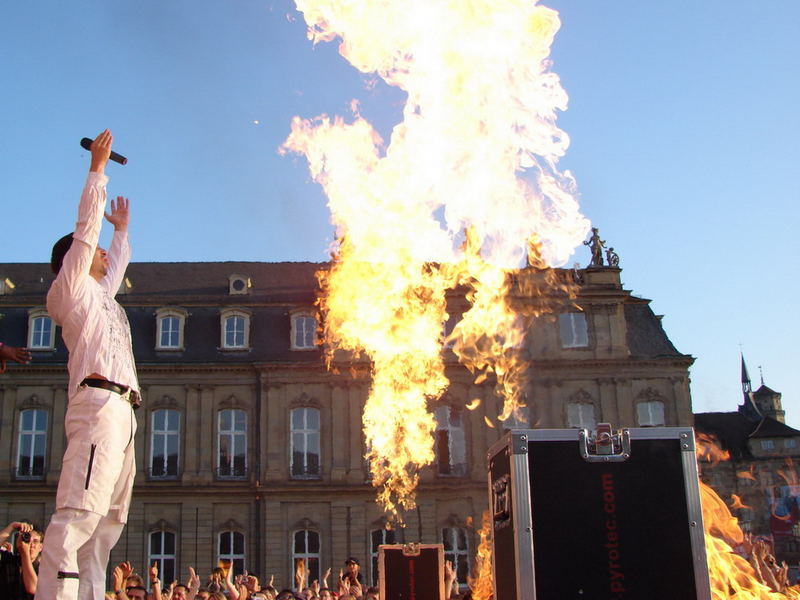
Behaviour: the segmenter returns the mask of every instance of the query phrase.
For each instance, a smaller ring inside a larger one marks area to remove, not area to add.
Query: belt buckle
[[[135,390],[129,388],[126,394],[126,399],[131,405],[134,410],[138,409],[141,406],[142,402],[140,394]]]

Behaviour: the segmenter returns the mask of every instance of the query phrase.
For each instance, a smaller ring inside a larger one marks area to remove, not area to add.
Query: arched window
[[[222,564],[226,560],[235,575],[239,575],[243,573],[245,569],[245,537],[243,533],[236,531],[224,531],[219,534],[218,555],[218,564]]]
[[[665,424],[664,413],[664,403],[659,400],[652,400],[637,403],[637,420],[640,427],[662,426]]]
[[[228,309],[221,312],[221,347],[224,349],[240,350],[249,348],[250,322],[250,314],[244,310],[238,309]]]
[[[47,445],[47,428],[48,414],[46,410],[40,409],[21,410],[18,441],[17,467],[16,474],[18,478],[40,479],[44,477],[45,454]]]
[[[218,417],[218,476],[240,478],[246,476],[247,428],[247,413],[243,410],[233,409],[219,410]]]
[[[466,529],[459,527],[447,527],[442,529],[442,539],[444,547],[445,559],[451,561],[456,571],[457,579],[459,586],[467,585],[467,577],[469,570],[469,552],[467,532]]]
[[[314,479],[320,477],[320,413],[318,409],[311,407],[299,407],[291,410],[290,455],[290,468],[292,477]]]
[[[173,307],[168,308],[162,308],[156,311],[157,330],[156,335],[156,350],[184,350],[184,327],[187,314],[185,310]]]
[[[292,556],[292,565],[293,571],[290,577],[292,581],[294,577],[294,571],[298,560],[302,559],[305,563],[308,576],[307,581],[311,582],[320,579],[320,535],[317,531],[306,529],[298,530],[293,533]]]
[[[154,478],[178,478],[180,438],[180,412],[172,409],[160,409],[152,412],[151,457],[151,464],[150,475]]]
[[[317,320],[313,314],[305,312],[300,312],[292,315],[291,320],[291,348],[294,350],[307,350],[317,348]]]
[[[435,448],[439,475],[452,476],[464,476],[467,472],[465,432],[463,424],[462,411],[457,407],[446,405],[437,407],[435,414],[436,425],[435,438]]]
[[[159,578],[165,586],[176,579],[176,535],[168,531],[159,530],[149,533],[149,553],[147,565],[151,565],[156,561],[158,568]]]
[[[38,308],[31,311],[29,315],[28,340],[28,348],[34,350],[49,350],[54,348],[55,328],[52,320],[45,309]]]
[[[379,580],[379,545],[395,544],[397,538],[395,530],[383,528],[373,529],[370,533],[369,541],[371,573],[370,574],[372,585],[377,587]]]

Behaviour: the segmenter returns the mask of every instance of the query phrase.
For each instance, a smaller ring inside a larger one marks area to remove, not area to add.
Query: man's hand
[[[126,231],[128,227],[129,217],[129,200],[121,196],[117,196],[116,203],[112,198],[111,203],[111,213],[105,213],[106,220],[114,226],[115,231]]]
[[[32,357],[29,351],[24,348],[10,346],[0,343],[0,373],[5,372],[7,359],[23,364],[28,364]]]
[[[129,561],[124,561],[118,565],[122,572],[124,579],[128,578],[132,575],[134,570],[133,567]]]
[[[104,174],[104,169],[110,155],[113,141],[113,137],[110,130],[106,129],[98,135],[92,143],[90,148],[92,156],[91,158],[90,171],[100,174]]]
[[[124,589],[124,579],[122,568],[118,564],[113,570],[112,578],[113,580],[113,587],[115,591]]]

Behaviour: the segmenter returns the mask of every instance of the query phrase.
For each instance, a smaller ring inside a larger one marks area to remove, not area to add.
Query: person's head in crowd
[[[278,593],[275,587],[269,585],[261,589],[261,593],[266,597],[266,600],[276,600]]]
[[[129,576],[126,581],[126,586],[131,587],[145,587],[143,578],[139,575],[134,573]]]
[[[173,592],[171,600],[188,600],[189,590],[184,584],[178,584],[173,588]]]
[[[29,541],[26,542],[21,534],[17,533],[15,542],[17,551],[18,554],[21,550],[21,545],[26,544],[29,546],[29,550],[31,561],[32,563],[36,563],[39,557],[43,547],[43,541],[44,537],[42,532],[34,529],[29,532],[30,536]]]
[[[367,588],[364,596],[364,600],[379,600],[379,588],[374,586]]]
[[[345,562],[345,566],[347,570],[346,574],[351,581],[351,583],[357,582],[360,568],[360,565],[358,561],[355,557],[348,557]]]
[[[333,594],[331,589],[326,587],[327,588],[321,588],[319,592],[319,596],[320,600],[333,600]]]
[[[147,600],[148,595],[145,587],[136,585],[138,586],[130,586],[126,588],[126,594],[130,600]]]
[[[294,592],[290,589],[282,589],[278,594],[276,600],[295,600]]]
[[[196,600],[208,600],[211,596],[211,592],[206,588],[204,587],[200,587],[202,588],[199,588],[197,593],[195,597]]]
[[[209,600],[226,600],[226,597],[224,593],[217,591],[219,592],[215,592],[210,595]],[[251,598],[255,598],[257,596],[253,595],[252,594]]]

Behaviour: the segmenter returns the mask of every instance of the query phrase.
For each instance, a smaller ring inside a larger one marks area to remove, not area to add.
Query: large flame
[[[466,285],[471,306],[448,340],[459,359],[480,378],[493,374],[504,401],[502,420],[514,414],[522,399],[524,366],[516,358],[527,324],[509,300],[511,268],[519,267],[533,248],[533,265],[543,268],[563,263],[588,232],[588,222],[579,213],[571,175],[556,168],[568,145],[568,137],[555,126],[556,111],[566,109],[567,97],[549,66],[550,45],[560,25],[557,13],[530,0],[369,0],[296,0],[315,43],[340,38],[340,53],[362,72],[376,75],[407,93],[402,122],[394,127],[389,145],[357,111],[350,120],[323,116],[307,121],[296,116],[283,150],[305,154],[313,177],[325,189],[338,237],[332,269],[320,275],[324,296],[319,300],[330,361],[338,349],[365,354],[372,361],[372,386],[364,414],[364,428],[374,485],[380,487],[379,502],[392,514],[412,507],[419,468],[432,462],[434,421],[427,404],[437,400],[448,385],[442,357],[447,290]]]
[[[712,488],[700,481],[700,488],[705,534],[705,543],[713,600],[737,600],[800,599],[800,591],[796,587],[786,588],[779,592],[767,585],[766,580],[775,585],[775,579],[768,573],[757,574],[753,564],[734,550],[742,548],[747,540],[738,523],[726,504]],[[718,447],[714,438],[698,433],[697,440],[697,453],[699,459],[714,463],[720,460],[729,460],[729,455]],[[733,508],[746,508],[738,496],[733,495]],[[748,477],[753,476],[745,470]]]

